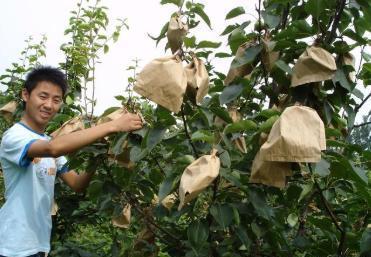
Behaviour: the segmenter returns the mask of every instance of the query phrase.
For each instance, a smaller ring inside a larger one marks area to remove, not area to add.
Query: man
[[[41,256],[50,251],[51,215],[51,209],[54,193],[54,182],[57,174],[69,187],[78,192],[83,191],[89,183],[92,175],[88,173],[79,174],[67,167],[67,160],[63,155],[73,152],[109,134],[122,131],[132,131],[142,128],[140,116],[129,113],[122,115],[119,119],[90,128],[51,139],[43,133],[48,123],[60,109],[67,89],[67,83],[64,75],[60,70],[49,67],[39,67],[30,72],[27,76],[22,94],[22,98],[25,104],[24,114],[19,122],[15,124],[3,134],[0,150],[0,159],[4,177],[6,202],[0,210],[0,256],[12,257]]]

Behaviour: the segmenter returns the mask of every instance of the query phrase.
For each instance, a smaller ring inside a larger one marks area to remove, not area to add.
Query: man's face
[[[43,81],[38,83],[34,89],[29,94],[25,88],[22,92],[22,97],[26,104],[25,115],[35,123],[35,125],[42,127],[46,127],[47,124],[54,116],[59,110],[62,104],[63,95],[62,90],[59,86],[47,81]]]

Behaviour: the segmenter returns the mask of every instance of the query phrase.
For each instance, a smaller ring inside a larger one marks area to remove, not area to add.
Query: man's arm
[[[73,170],[69,170],[71,171],[64,173],[60,175],[60,178],[74,191],[78,193],[82,192],[86,189],[90,182],[94,174],[94,172],[86,172],[79,174]]]
[[[131,131],[140,129],[142,126],[142,122],[139,116],[131,113],[126,113],[119,118],[115,120],[93,127],[83,130],[75,132],[55,138],[49,141],[43,140],[38,140],[31,144],[27,152],[27,156],[31,158],[36,157],[57,157],[74,152],[85,146],[89,145],[97,140],[106,136],[111,133],[123,131]]]

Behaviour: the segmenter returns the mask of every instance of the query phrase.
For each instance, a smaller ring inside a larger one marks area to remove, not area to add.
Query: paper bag
[[[54,139],[55,137],[64,135],[81,130],[85,129],[85,127],[83,119],[81,116],[78,116],[71,119],[66,122],[58,129],[52,133],[51,134],[51,135]]]
[[[184,37],[185,37],[188,31],[188,25],[182,22],[182,16],[178,14],[174,15],[176,16],[171,17],[168,27],[167,36],[168,40],[168,44],[173,54],[174,53],[182,46]]]
[[[238,150],[242,152],[243,153],[247,153],[247,149],[245,140],[244,136],[240,136],[232,141]],[[232,106],[230,107],[228,107],[228,112],[233,122],[237,122],[241,120],[241,114],[238,112],[236,107]]]
[[[297,162],[319,162],[321,159],[321,151],[326,148],[325,134],[324,125],[321,119],[318,115],[316,111],[308,107],[302,106],[292,106],[287,108],[286,108],[279,118],[274,124],[270,132],[267,140],[260,149],[263,160],[268,161]]]
[[[275,62],[279,59],[279,52],[273,50],[276,44],[276,42],[270,40],[270,36],[267,34],[262,40],[263,45],[262,58],[262,62],[265,68],[268,72],[270,72],[274,66]]]
[[[113,226],[121,228],[125,228],[125,229],[129,227],[131,218],[131,205],[129,204],[127,204],[123,209],[120,215],[112,218],[112,222]]]
[[[280,188],[284,188],[286,184],[286,176],[291,176],[292,174],[291,168],[291,164],[287,162],[279,162],[265,161],[263,160],[261,151],[259,151],[255,157],[253,163],[249,183],[260,183],[266,185]]]
[[[181,61],[178,56],[173,56],[169,57],[159,58],[152,61],[144,67],[142,71],[138,74],[137,81],[134,87],[134,91],[141,95],[171,111],[177,113],[179,112],[183,101],[183,97],[186,91],[187,85],[187,77]]]
[[[4,117],[7,121],[11,121],[13,118],[13,114],[15,113],[17,106],[17,102],[15,101],[11,101],[7,103],[2,107],[0,109],[0,115],[4,116]]]
[[[193,59],[192,63],[191,63],[185,67],[185,71],[187,76],[187,94],[192,100],[198,104],[200,104],[202,100],[208,92],[209,84],[209,78],[208,73],[204,64],[203,61],[194,56]]]
[[[331,79],[334,75],[337,69],[334,57],[330,53],[323,49],[315,46],[312,46],[307,48],[304,52],[299,58],[293,69],[293,72],[291,80],[291,87],[295,87],[303,84],[322,81]]]
[[[210,155],[205,155],[199,158],[188,166],[183,173],[181,179],[179,189],[179,193],[180,203],[178,209],[181,210],[185,204],[196,198],[198,194],[208,187],[219,174],[220,164],[220,159],[216,156],[217,150],[213,149]]]
[[[240,77],[244,77],[252,72],[253,68],[253,65],[249,63],[236,68],[232,68],[231,66],[226,77],[224,81],[224,85],[228,85],[237,78]],[[239,47],[236,53],[236,58],[241,58],[245,53],[246,49],[247,49],[255,45],[255,41],[250,41],[245,43],[240,46]]]
[[[344,65],[348,65],[353,67],[354,70],[355,64],[355,60],[354,56],[350,53],[345,53],[342,57],[342,61]],[[348,74],[348,79],[354,82],[355,81],[355,77],[356,73],[357,72],[353,71]]]
[[[109,160],[117,162],[119,165],[128,169],[132,169],[135,165],[135,163],[130,160],[130,150],[128,146],[128,142],[127,140],[123,143],[122,147],[122,151],[120,154],[116,155],[112,152],[111,147],[108,151],[108,156]]]
[[[107,115],[99,118],[97,122],[97,126],[98,125],[114,120],[115,120],[122,116],[122,115],[127,113],[127,110],[124,108],[120,108]]]

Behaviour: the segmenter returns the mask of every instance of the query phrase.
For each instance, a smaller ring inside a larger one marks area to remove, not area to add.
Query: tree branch
[[[195,158],[199,158],[199,156],[193,143],[190,136],[188,131],[186,117],[185,119],[184,108],[182,104],[181,111],[181,116],[183,121],[185,132],[186,135],[192,148],[194,152],[194,155],[197,157]]]
[[[360,108],[366,103],[371,96],[371,93],[369,93],[362,101],[359,105],[357,105],[354,111],[355,111],[356,114]]]
[[[344,249],[346,237],[346,230],[340,226],[337,218],[333,212],[326,198],[324,197],[323,192],[320,186],[315,178],[313,178],[314,180],[315,185],[319,193],[321,201],[322,201],[324,205],[326,210],[335,226],[340,233],[341,233],[341,237],[340,237],[338,249],[337,254],[339,257],[343,256]],[[311,174],[313,174],[312,167],[310,163],[308,163],[308,166]]]
[[[329,44],[331,44],[334,39],[336,35],[336,31],[339,24],[340,19],[344,9],[346,2],[346,0],[338,0],[337,5],[337,9],[335,13],[334,20],[332,26],[331,31],[326,41]]]
[[[290,3],[287,3],[287,5],[283,12],[283,14],[281,20],[281,29],[284,29],[286,26],[288,18],[290,7]]]
[[[145,220],[147,222],[151,225],[155,227],[165,234],[167,235],[175,241],[173,242],[175,242],[182,245],[181,242],[180,238],[178,238],[174,235],[165,229],[160,226],[145,214],[143,210],[139,207],[136,199],[127,194],[125,194],[128,199],[130,203],[135,209]]]
[[[360,127],[365,126],[371,124],[371,121],[367,121],[369,122],[360,123],[362,124],[357,124],[352,127],[353,128],[351,129]]]

